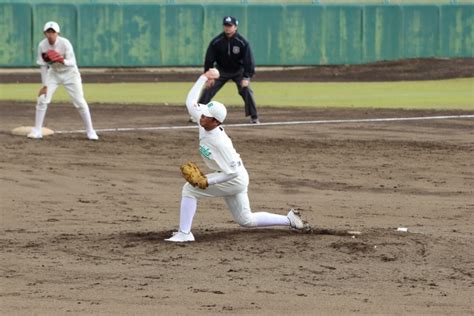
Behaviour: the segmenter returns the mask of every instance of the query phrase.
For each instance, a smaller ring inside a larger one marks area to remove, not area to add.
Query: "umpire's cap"
[[[223,21],[223,25],[231,25],[238,26],[238,21],[235,17],[229,16],[225,16],[227,17],[224,17]]]

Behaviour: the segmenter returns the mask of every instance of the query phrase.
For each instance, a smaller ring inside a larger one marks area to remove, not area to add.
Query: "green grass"
[[[431,81],[384,82],[324,83],[288,83],[256,82],[252,84],[258,106],[274,106],[327,107],[363,107],[386,108],[425,109],[457,109],[474,110],[474,78]],[[183,105],[187,94],[193,83],[163,83],[123,83],[101,84],[85,84],[84,88],[86,100],[90,103],[136,103],[166,105]],[[35,102],[36,94],[40,86],[39,84],[0,84],[0,100],[11,100]],[[216,95],[215,99],[229,106],[242,106],[243,102],[237,93],[235,85],[230,82]],[[60,87],[54,97],[53,101],[65,101],[69,100],[64,88]]]

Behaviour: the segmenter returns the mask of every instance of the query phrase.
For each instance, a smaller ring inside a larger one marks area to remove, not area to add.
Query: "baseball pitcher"
[[[208,80],[216,80],[219,76],[218,69],[212,68],[201,75],[189,92],[186,103],[189,114],[196,120],[199,127],[199,151],[206,165],[213,172],[206,175],[202,173],[195,163],[189,162],[181,166],[181,170],[187,182],[183,187],[180,211],[179,231],[173,234],[167,241],[176,242],[189,242],[195,240],[191,230],[193,218],[196,212],[198,199],[208,197],[223,197],[235,221],[243,227],[286,226],[303,231],[306,227],[297,211],[291,210],[286,216],[264,212],[252,213],[248,196],[249,176],[240,157],[222,126],[227,114],[226,106],[216,101],[205,104],[198,104],[199,97]]]
[[[45,24],[43,30],[46,38],[41,41],[38,46],[37,63],[40,67],[41,71],[42,87],[39,91],[37,100],[35,121],[35,125],[28,137],[30,138],[39,139],[43,136],[41,131],[48,106],[58,86],[62,84],[65,88],[71,99],[73,104],[78,111],[85,125],[88,139],[93,140],[98,140],[98,136],[93,128],[89,107],[83,95],[82,80],[76,62],[74,51],[72,45],[66,38],[59,36],[60,30],[58,23],[51,21]]]

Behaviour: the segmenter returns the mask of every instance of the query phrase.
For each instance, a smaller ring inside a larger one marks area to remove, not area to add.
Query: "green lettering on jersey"
[[[199,150],[201,155],[206,158],[210,160],[211,159],[210,157],[211,153],[210,149],[205,146],[201,145],[200,146]]]

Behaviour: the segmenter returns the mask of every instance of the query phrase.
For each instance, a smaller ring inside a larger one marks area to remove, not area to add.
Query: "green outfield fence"
[[[80,67],[145,67],[200,66],[210,39],[222,30],[222,18],[226,15],[236,15],[240,21],[239,31],[251,42],[258,66],[353,64],[412,58],[437,57],[441,58],[474,57],[474,4],[457,1],[446,1],[440,4],[431,1],[427,4],[396,4],[403,1],[366,1],[362,4],[329,4],[322,0],[304,4],[293,4],[288,1],[276,3],[258,3],[254,1],[232,1],[216,3],[212,1],[199,1],[181,4],[179,0],[122,2],[116,1],[72,1],[64,0],[60,3],[46,0],[41,2],[0,0],[0,67],[34,67],[37,45],[43,37],[42,28],[46,21],[53,20],[61,24],[61,33],[71,41],[75,48]]]
[[[474,4],[474,0],[127,0],[63,0],[59,3],[71,3],[75,4],[90,3],[128,3],[141,4],[145,3],[164,4],[210,4],[214,3],[235,4],[261,4],[265,3],[274,4],[299,4],[303,3],[320,4],[419,4]],[[0,0],[0,2],[7,3],[17,3],[19,2],[36,4],[39,3],[58,3],[58,0]]]

